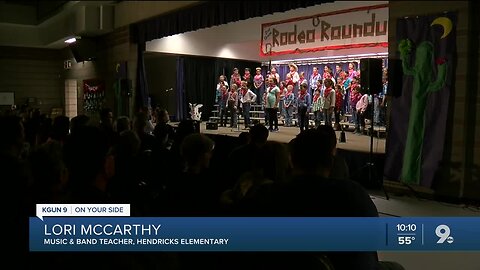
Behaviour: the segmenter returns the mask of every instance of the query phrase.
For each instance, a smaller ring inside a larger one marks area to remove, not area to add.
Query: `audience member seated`
[[[174,153],[171,149],[174,136],[173,128],[168,124],[160,122],[155,126],[154,134],[155,136],[155,143],[150,166],[146,166],[145,169],[148,170],[149,175],[148,179],[150,182],[149,184],[158,189],[164,189],[167,182],[171,179],[172,175],[178,175],[182,170],[182,158],[178,153]]]
[[[174,178],[167,186],[167,191],[171,214],[178,216],[206,216],[216,214],[219,205],[220,191],[218,188],[218,177],[208,168],[214,147],[214,142],[204,134],[194,133],[184,138],[181,147],[181,154],[185,162],[184,170],[179,177]]]
[[[225,191],[222,195],[222,203],[227,207],[230,203],[231,208],[236,214],[243,215],[243,209],[249,209],[249,206],[253,207],[261,202],[257,200],[262,200],[269,197],[264,195],[270,192],[273,183],[285,183],[290,172],[291,168],[289,154],[288,150],[285,144],[273,141],[267,141],[262,149],[261,153],[257,156],[250,157],[255,160],[251,169],[240,176],[233,189]],[[257,196],[258,193],[262,195]]]
[[[141,143],[141,147],[140,151],[142,152],[147,151],[151,151],[152,150],[154,146],[155,140],[154,136],[144,131],[148,121],[147,114],[144,112],[139,112],[135,115],[134,126],[134,130],[139,138],[140,138]]]
[[[15,265],[15,268],[22,269],[26,269],[28,245],[28,216],[35,216],[34,208],[29,207],[32,203],[28,195],[27,185],[29,181],[26,164],[19,158],[25,138],[23,126],[21,122],[21,118],[11,115],[6,116],[0,116],[0,179],[2,179],[2,189],[5,195],[9,195],[8,206],[7,204],[3,207],[5,218],[4,228],[6,228],[7,234],[15,238],[7,238],[8,240],[12,239],[15,243],[4,249],[3,256],[3,263],[9,265]]]
[[[71,134],[75,133],[78,129],[84,127],[88,125],[90,119],[88,116],[84,115],[78,115],[74,117],[73,117],[70,122],[70,134]]]
[[[165,145],[166,147],[170,149],[173,143],[175,135],[175,131],[171,125],[169,124],[170,118],[168,112],[164,109],[160,109],[156,111],[156,124],[153,133],[157,138],[160,132],[165,133],[161,135],[164,136],[162,137],[166,140]]]
[[[249,132],[241,132],[239,135],[239,144],[240,146],[244,145],[248,145],[246,144],[250,143],[250,137],[251,137]]]
[[[131,130],[131,128],[130,119],[126,116],[122,116],[117,118],[115,126],[116,133],[119,134],[123,132],[124,131]]]
[[[67,167],[69,171],[69,182],[72,193],[72,199],[73,203],[110,203],[110,197],[107,191],[108,183],[114,174],[114,159],[113,155],[109,154],[109,148],[105,133],[101,132],[99,128],[87,126],[80,129],[70,137],[64,147],[65,151],[65,159]]]
[[[66,140],[69,134],[70,128],[70,121],[68,117],[66,116],[58,116],[54,119],[53,123],[52,130],[49,140],[54,140],[60,142],[61,144],[65,143]]]
[[[171,149],[175,153],[181,154],[180,153],[180,149],[182,142],[185,137],[189,135],[197,132],[196,124],[194,120],[187,120],[189,119],[180,121],[176,130]]]
[[[108,145],[111,146],[115,143],[116,136],[115,135],[114,128],[113,123],[114,125],[113,113],[111,109],[109,108],[104,108],[99,112],[100,117],[100,121],[99,126],[100,130],[104,133],[107,139]]]
[[[344,179],[330,179],[333,162],[333,147],[331,137],[328,133],[319,131],[315,129],[309,129],[297,135],[289,145],[293,169],[292,174],[287,183],[275,183],[271,189],[258,191],[253,199],[258,204],[251,204],[242,215],[261,216],[283,216],[306,217],[310,216],[325,217],[377,217],[378,213],[375,206],[369,196],[361,186],[355,182]],[[326,252],[308,253],[269,253],[240,255],[243,261],[251,264],[276,265],[285,269],[321,269],[330,262],[335,270],[352,269],[378,269],[378,260],[376,252]]]
[[[112,150],[112,153],[115,158],[115,179],[109,183],[109,189],[111,194],[115,201],[125,203],[133,203],[136,189],[141,179],[138,178],[139,174],[139,158],[141,142],[136,133],[130,130],[126,130],[121,132]]]
[[[35,144],[31,146],[31,150],[36,148],[33,146],[38,146],[43,144],[48,141],[52,131],[52,119],[48,117],[44,114],[41,114],[39,118],[39,124],[38,128],[37,133],[36,133],[32,135],[36,137],[36,141]]]
[[[68,178],[68,173],[63,160],[63,148],[60,142],[53,140],[38,147],[29,157],[29,163],[32,176],[31,197],[34,203],[66,203],[68,196],[66,189]]]
[[[333,147],[332,151],[333,155],[333,163],[330,176],[328,177],[335,179],[350,179],[348,166],[345,160],[342,156],[338,155],[336,146],[337,144],[337,139],[336,134],[332,126],[328,125],[320,125],[317,129],[319,132],[324,133],[325,136],[330,138],[330,143]]]
[[[344,179],[330,179],[333,162],[333,148],[331,136],[323,132],[310,129],[297,135],[290,144],[291,159],[293,167],[292,176],[289,183],[280,187],[273,192],[272,203],[268,209],[270,215],[279,216],[291,216],[346,217],[377,217],[378,213],[376,208],[366,191],[358,183]],[[369,270],[378,268],[378,260],[376,252],[328,252],[327,255],[336,270],[347,269]],[[314,254],[306,254],[306,256],[314,256]]]
[[[37,136],[40,132],[41,120],[40,116],[41,116],[40,110],[34,110],[30,108],[24,118],[20,120],[23,122],[23,123],[25,135],[25,140],[30,146],[33,150],[36,146],[37,142]],[[15,112],[9,112],[13,114]]]
[[[246,172],[251,170],[254,168],[256,161],[253,157],[259,157],[262,153],[262,148],[267,141],[269,135],[269,131],[265,126],[261,124],[257,124],[250,128],[249,132],[250,136],[250,141],[248,144],[242,145],[235,149],[231,152],[228,158],[228,167],[224,167],[226,176],[228,176],[225,182],[225,189],[229,189],[233,187],[238,180],[240,176]]]
[[[185,163],[184,171],[167,186],[167,204],[170,208],[167,213],[171,216],[218,216],[220,192],[218,188],[218,176],[209,169],[211,159],[215,145],[214,141],[204,134],[197,133],[193,133],[184,138],[180,147],[180,151]],[[218,254],[214,253],[180,253],[180,269],[198,269],[202,268],[211,269],[223,269],[218,264]]]

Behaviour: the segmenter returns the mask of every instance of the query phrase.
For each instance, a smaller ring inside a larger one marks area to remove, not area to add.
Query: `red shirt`
[[[288,78],[285,82],[286,87],[287,86],[290,85],[294,86],[294,83],[292,79],[288,80]]]
[[[336,110],[340,110],[342,108],[343,104],[343,94],[338,90],[334,90],[336,91],[335,94],[336,95],[335,98],[335,108]]]
[[[359,92],[355,91],[355,92],[352,91],[350,95],[350,105],[352,108],[356,108],[356,105],[358,101],[359,101],[362,96]]]
[[[236,74],[232,74],[231,77],[231,82],[234,82],[240,89],[241,85],[241,78],[240,74],[234,75]]]

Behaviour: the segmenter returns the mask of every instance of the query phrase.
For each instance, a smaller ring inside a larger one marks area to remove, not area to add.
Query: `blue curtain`
[[[320,74],[323,74],[325,65],[331,66],[330,67],[334,73],[335,72],[335,68],[338,63],[341,66],[343,70],[347,72],[348,68],[348,63],[339,63],[331,62],[333,63],[321,64],[314,64],[310,63],[302,64],[297,64],[298,69],[298,73],[304,72],[305,78],[308,81],[310,77],[313,72],[313,67],[317,67]],[[280,80],[283,81],[286,79],[286,74],[290,72],[290,70],[288,64],[281,64],[277,65],[272,65],[272,67],[276,67],[277,71],[277,72],[280,76]],[[358,68],[358,65],[355,66]]]

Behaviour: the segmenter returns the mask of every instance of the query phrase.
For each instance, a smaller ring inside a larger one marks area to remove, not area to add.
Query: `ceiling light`
[[[74,43],[76,42],[76,38],[74,37],[72,38],[68,38],[70,39],[65,40],[65,43],[69,44]]]

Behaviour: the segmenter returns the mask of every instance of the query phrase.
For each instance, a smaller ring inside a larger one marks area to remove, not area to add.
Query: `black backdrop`
[[[250,68],[253,77],[255,73],[255,68],[260,66],[262,63],[251,61],[208,57],[192,56],[179,56],[177,63],[177,82],[182,82],[181,84],[177,83],[177,89],[181,92],[177,94],[178,120],[189,118],[189,103],[204,104],[200,110],[202,113],[202,120],[208,120],[214,107],[215,102],[216,86],[219,76],[223,74],[229,83],[230,76],[233,72],[233,68],[237,67],[242,76],[246,67]]]
[[[262,74],[265,79],[269,71],[269,66],[266,65],[262,66],[260,62],[232,59],[198,56],[191,56],[184,55],[180,56],[173,56],[176,60],[176,73],[175,104],[171,105],[176,108],[175,112],[172,116],[172,120],[177,121],[189,118],[189,103],[204,104],[200,110],[202,113],[202,120],[208,120],[214,107],[215,102],[216,86],[218,81],[218,77],[222,74],[226,76],[226,80],[230,83],[230,77],[233,72],[233,68],[237,67],[242,76],[244,73],[244,69],[248,67],[251,71],[252,81],[255,74],[255,67],[262,67]],[[323,72],[323,67],[327,64],[302,63],[297,63],[300,72],[305,72],[305,77],[308,81],[312,72],[313,66],[317,66],[321,75]],[[289,71],[288,64],[271,64],[276,67],[281,79],[284,80],[286,75]],[[328,64],[334,70],[336,64],[340,64],[345,71],[348,67],[348,62],[332,62]],[[150,71],[149,75],[156,77],[151,79],[162,79],[162,75],[154,74]],[[354,61],[358,67],[358,59]],[[387,60],[383,59],[385,66]]]

